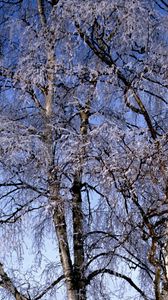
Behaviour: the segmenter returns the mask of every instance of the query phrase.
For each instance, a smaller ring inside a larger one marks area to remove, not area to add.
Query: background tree
[[[166,1],[120,1],[63,0],[57,1],[0,1],[1,9],[1,75],[0,130],[1,141],[0,148],[0,216],[1,230],[0,273],[1,297],[19,300],[55,299],[62,284],[63,299],[74,300],[99,299],[127,298],[126,288],[131,286],[133,292],[129,293],[128,297],[150,300],[166,300],[168,296],[168,249],[167,242],[168,186],[167,129],[168,125],[167,92],[167,38],[165,30],[167,23]],[[115,278],[121,285],[117,294],[113,285],[109,287]],[[29,265],[24,262],[29,258]]]

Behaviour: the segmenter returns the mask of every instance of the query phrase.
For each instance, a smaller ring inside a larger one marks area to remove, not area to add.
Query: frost
[[[132,280],[135,274],[132,270],[136,268],[137,284],[136,294],[140,289],[142,298],[154,297],[155,272],[158,265],[161,271],[159,287],[164,286],[166,253],[164,249],[167,224],[168,145],[167,80],[168,63],[167,54],[167,16],[152,1],[138,0],[111,0],[84,0],[60,0],[56,5],[52,5],[55,1],[45,1],[44,16],[46,23],[41,21],[36,1],[25,1],[15,6],[5,1],[2,5],[8,17],[6,28],[2,21],[2,56],[0,73],[1,77],[2,93],[0,105],[0,189],[1,256],[5,257],[7,248],[10,256],[16,253],[21,258],[28,232],[32,227],[31,236],[34,243],[30,254],[35,255],[34,268],[47,270],[50,258],[46,256],[50,243],[54,253],[53,258],[58,257],[61,250],[61,260],[55,263],[57,267],[45,282],[38,281],[33,269],[29,272],[33,278],[27,278],[27,269],[22,279],[16,280],[18,288],[26,297],[37,298],[57,278],[56,269],[67,274],[72,266],[63,265],[60,269],[60,262],[74,262],[82,248],[80,260],[85,257],[80,266],[82,273],[92,279],[88,285],[89,297],[100,299],[111,299],[116,292],[105,292],[107,282],[106,271],[111,270],[110,278],[121,272]],[[32,288],[25,290],[24,285],[28,286],[27,280],[31,283]],[[57,284],[52,290],[54,300],[56,295]],[[92,278],[90,274],[96,274],[99,267],[101,273]],[[81,245],[74,247],[75,237]],[[154,242],[156,251],[151,255]],[[73,265],[73,275],[77,268]],[[157,261],[152,262],[150,255]],[[44,298],[51,296],[44,293]],[[71,281],[69,276],[65,283]],[[47,279],[48,273],[44,271]]]

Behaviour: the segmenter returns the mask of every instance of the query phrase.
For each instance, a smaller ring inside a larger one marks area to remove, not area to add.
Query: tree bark
[[[167,300],[168,298],[168,242],[165,242],[163,253],[164,257],[164,277],[162,291],[161,296],[161,300]],[[168,224],[166,224],[165,234],[167,238],[168,232]]]
[[[64,209],[64,204],[59,197],[59,193],[58,186],[55,181],[53,184],[50,184],[50,201],[52,202],[52,206],[54,202],[55,203],[54,208],[54,212],[53,219],[56,233],[58,241],[60,258],[65,278],[65,281],[67,289],[68,300],[77,300],[74,289],[74,288],[73,268],[72,264],[69,247],[68,243],[67,232],[65,216]]]
[[[83,232],[83,217],[82,206],[81,185],[81,180],[80,175],[78,172],[75,176],[73,185],[72,189],[73,199],[72,207],[73,219],[73,236],[74,258],[74,287],[76,291],[77,299],[80,300],[85,300],[86,298],[86,289],[84,273],[84,253]]]
[[[82,150],[79,158],[80,162],[79,170],[75,174],[73,184],[71,191],[72,191],[72,205],[73,227],[73,236],[74,258],[74,286],[77,296],[77,300],[86,300],[86,285],[84,265],[85,261],[84,252],[84,243],[83,238],[84,234],[83,221],[83,217],[82,196],[81,192],[82,186],[82,165],[84,161],[85,151],[85,144],[87,137],[90,109],[90,101],[87,101],[84,108],[79,103],[79,107],[80,121],[81,122],[80,129],[80,133],[82,137],[83,143]]]
[[[0,272],[1,282],[1,286],[10,292],[16,300],[28,300],[28,298],[18,291],[18,290],[8,275],[4,270],[3,264],[0,263]]]
[[[56,142],[55,139],[55,134],[52,125],[52,121],[54,93],[54,78],[55,66],[54,47],[51,41],[51,48],[48,52],[47,71],[48,85],[46,89],[45,100],[45,123],[45,136],[46,146],[48,149],[49,158],[48,167],[48,186],[50,195],[49,200],[53,208],[53,219],[55,230],[57,237],[58,241],[60,258],[62,266],[67,290],[67,294],[68,300],[78,300],[74,286],[74,274],[68,241],[66,221],[65,217],[64,202],[60,195],[60,185],[57,179],[57,170],[55,164],[55,155],[54,146]]]

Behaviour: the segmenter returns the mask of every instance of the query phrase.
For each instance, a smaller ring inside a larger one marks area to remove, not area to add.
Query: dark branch
[[[139,293],[140,293],[141,296],[146,300],[148,299],[144,292],[133,282],[131,278],[125,275],[114,271],[110,269],[98,269],[93,272],[87,277],[86,282],[87,285],[90,284],[91,280],[96,276],[100,274],[107,274],[112,275],[125,280]]]
[[[39,300],[40,299],[49,291],[55,286],[59,283],[64,279],[64,275],[62,275],[59,277],[54,281],[45,289],[44,290],[44,291],[39,294],[39,295],[34,298],[34,300]]]

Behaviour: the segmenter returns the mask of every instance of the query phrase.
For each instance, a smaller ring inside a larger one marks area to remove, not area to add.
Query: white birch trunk
[[[164,268],[165,266],[164,278],[163,283],[161,296],[161,300],[168,300],[168,243],[166,240],[166,244],[165,242],[163,253],[164,257]],[[166,225],[167,227],[165,231],[166,233],[166,237],[168,237],[168,222]]]
[[[54,203],[53,221],[58,241],[60,258],[65,278],[65,282],[67,290],[67,294],[68,300],[78,300],[74,288],[73,268],[70,253],[67,235],[66,221],[65,219],[64,204],[59,194],[59,182],[57,182],[57,176],[55,168],[54,159],[54,155],[53,150],[55,141],[54,139],[52,125],[51,123],[52,117],[53,108],[54,86],[55,60],[54,53],[53,47],[48,53],[48,60],[47,64],[48,74],[48,83],[45,102],[46,122],[46,145],[48,149],[49,157],[49,164],[48,179],[49,185],[50,197],[49,201],[51,201],[53,207]]]

